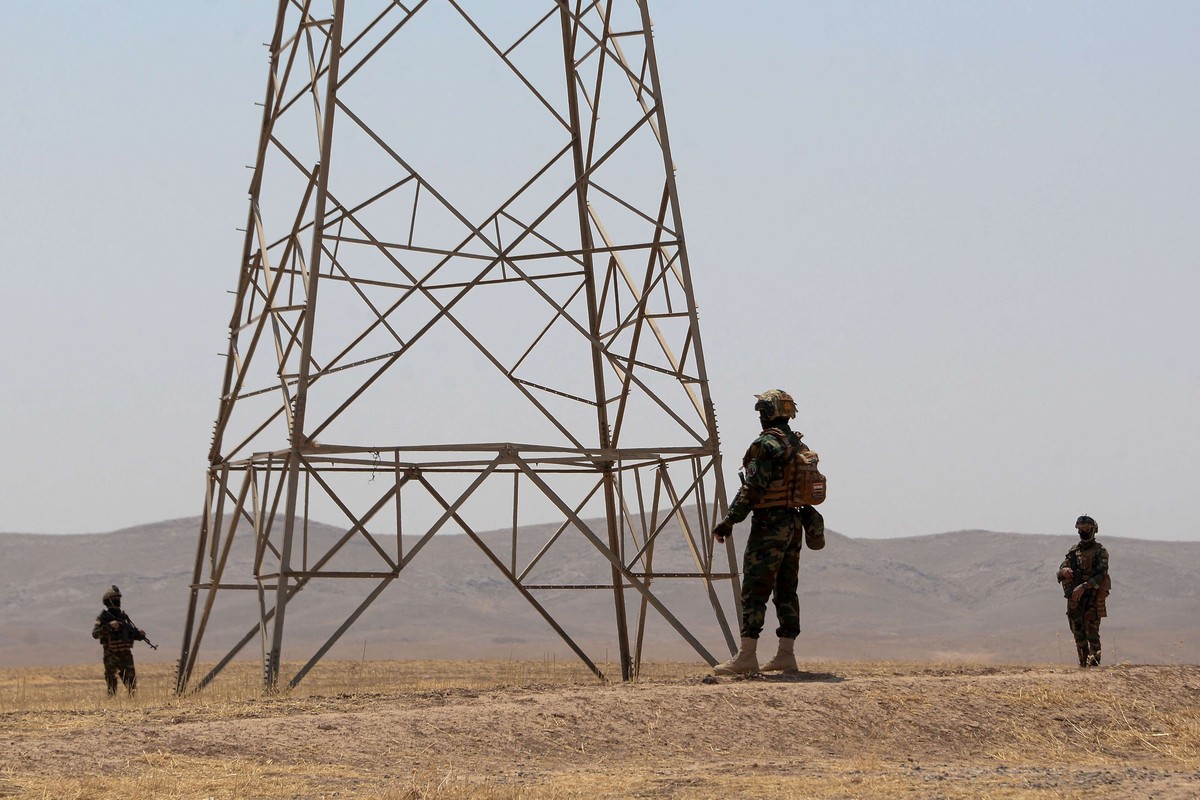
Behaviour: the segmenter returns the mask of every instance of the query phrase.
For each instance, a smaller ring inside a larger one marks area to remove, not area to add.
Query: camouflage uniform
[[[801,435],[790,430],[786,420],[778,419],[751,444],[744,458],[744,482],[729,508],[726,520],[736,525],[752,513],[750,533],[745,546],[743,566],[741,637],[757,639],[764,627],[767,601],[773,596],[779,626],[775,632],[781,638],[794,639],[800,631],[798,589],[799,556],[806,526],[811,530],[824,527],[819,514],[812,506],[754,508],[770,484],[782,475],[789,448],[784,442],[785,437],[791,448],[806,452],[810,449],[801,441]]]
[[[131,695],[136,689],[136,675],[132,649],[134,641],[145,639],[144,634],[135,627],[127,615],[120,608],[105,608],[96,619],[92,632],[93,638],[99,640],[103,648],[103,660],[105,679],[109,695],[114,695],[118,688],[118,677]],[[120,626],[114,630],[110,623],[116,621]]]
[[[1076,644],[1080,667],[1100,665],[1101,643],[1099,635],[1100,619],[1106,616],[1106,601],[1110,583],[1108,574],[1109,558],[1106,549],[1093,539],[1075,544],[1059,566],[1059,580],[1068,601],[1066,615]],[[1086,587],[1078,600],[1070,600],[1074,588],[1084,583]],[[1069,568],[1073,574],[1072,580],[1063,579],[1062,572]]]

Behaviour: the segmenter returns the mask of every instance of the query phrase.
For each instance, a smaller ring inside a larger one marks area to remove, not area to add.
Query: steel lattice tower
[[[241,597],[247,633],[208,660],[202,688],[250,642],[260,641],[266,688],[278,686],[286,610],[303,588],[322,580],[365,588],[361,602],[289,680],[296,685],[390,584],[406,575],[426,543],[439,531],[463,533],[597,675],[602,671],[554,616],[551,598],[587,589],[612,611],[623,680],[636,675],[650,608],[711,665],[716,660],[660,597],[663,581],[691,581],[731,653],[735,644],[721,597],[737,613],[739,586],[731,540],[717,569],[709,528],[726,509],[716,423],[708,385],[646,0],[410,0],[279,0],[234,312],[178,671],[177,691],[187,690],[199,665],[202,642],[230,596]],[[590,542],[604,580],[539,582],[537,575],[570,536]],[[350,542],[369,545],[375,568],[339,569],[339,555]],[[682,535],[687,568],[653,562],[657,544]],[[557,529],[532,543],[524,540],[531,519]],[[341,521],[336,535],[317,535],[314,520]]]

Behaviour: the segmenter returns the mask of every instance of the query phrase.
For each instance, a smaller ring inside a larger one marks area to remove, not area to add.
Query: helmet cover
[[[784,418],[793,419],[796,415],[796,405],[791,395],[781,389],[771,389],[755,396],[757,400],[755,407],[763,418],[769,419]]]

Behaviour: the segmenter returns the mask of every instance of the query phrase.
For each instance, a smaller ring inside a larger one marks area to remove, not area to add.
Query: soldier
[[[132,649],[134,640],[146,640],[145,632],[136,627],[125,612],[121,610],[121,592],[115,584],[102,597],[105,608],[98,616],[92,631],[93,638],[99,640],[103,648],[103,662],[108,695],[116,695],[119,677],[131,696],[136,690],[136,676]]]
[[[752,512],[751,531],[744,550],[743,568],[741,640],[737,655],[713,669],[719,675],[747,674],[759,671],[756,649],[765,622],[766,604],[772,594],[779,624],[776,633],[779,638],[777,653],[761,671],[793,671],[798,668],[794,653],[795,639],[799,632],[798,569],[802,537],[807,536],[810,549],[819,549],[824,543],[824,524],[820,514],[797,493],[799,476],[806,469],[815,474],[816,456],[789,427],[789,421],[797,415],[793,398],[781,389],[772,389],[756,396],[756,408],[764,431],[752,442],[743,459],[743,483],[723,520],[714,527],[713,536],[720,543],[732,534],[733,526]],[[821,500],[825,491],[821,483]]]
[[[1108,572],[1109,558],[1106,549],[1094,539],[1099,527],[1092,517],[1086,515],[1078,517],[1075,526],[1081,540],[1067,554],[1060,566],[1057,576],[1068,604],[1066,613],[1076,645],[1080,667],[1099,666],[1101,661],[1100,620],[1106,616],[1106,601],[1111,585]]]

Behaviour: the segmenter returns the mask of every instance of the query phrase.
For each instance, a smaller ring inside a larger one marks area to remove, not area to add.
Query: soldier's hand
[[[1059,577],[1060,581],[1073,581],[1074,576],[1071,567],[1063,567],[1059,573]]]
[[[1085,591],[1089,586],[1085,583],[1078,586],[1073,590],[1070,597],[1071,601],[1077,602],[1082,596]]]
[[[733,529],[733,523],[726,519],[722,519],[714,528],[712,533],[717,542],[723,543],[728,536],[732,535]]]
[[[114,630],[119,630],[121,625],[120,621],[113,620],[109,622],[109,627]]]

